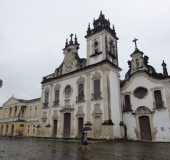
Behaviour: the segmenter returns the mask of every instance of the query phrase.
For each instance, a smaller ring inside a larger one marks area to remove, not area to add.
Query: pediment
[[[122,92],[124,92],[128,90],[135,90],[137,87],[142,86],[146,88],[152,88],[158,86],[163,86],[163,81],[155,79],[149,76],[147,73],[143,72],[139,72],[135,74],[128,80],[127,80],[121,89]]]
[[[76,57],[76,54],[74,53],[70,53],[66,55],[65,55],[63,63],[63,67],[62,72],[63,74],[66,73],[73,71],[79,68],[77,68],[78,66],[78,61]]]
[[[86,66],[86,59],[84,58],[80,58],[77,52],[70,52],[68,53],[69,52],[65,53],[64,59],[60,66],[57,68],[55,70],[54,74],[52,74],[45,77],[48,78],[52,77],[52,78],[56,76],[56,77],[59,76],[63,75],[67,73],[69,73],[82,68]]]
[[[77,55],[79,54],[75,52],[71,52],[67,54],[66,54],[63,61],[61,66],[57,69],[56,68],[56,73],[58,73],[57,75],[65,74],[79,69],[85,66],[86,66],[86,60],[85,58],[81,58]]]
[[[16,104],[17,103],[19,103],[17,99],[14,97],[10,97],[3,105],[3,107],[5,107]]]

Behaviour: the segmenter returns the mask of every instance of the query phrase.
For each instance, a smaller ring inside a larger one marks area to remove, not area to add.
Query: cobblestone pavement
[[[84,149],[80,148],[80,144],[76,142],[63,142],[56,140],[41,139],[19,138],[0,138],[0,160],[170,160],[170,143],[152,143],[118,142],[111,142],[109,143],[101,142],[89,144],[88,148]]]

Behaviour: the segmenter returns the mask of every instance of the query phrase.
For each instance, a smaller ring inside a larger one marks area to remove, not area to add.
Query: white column
[[[51,83],[49,86],[49,107],[50,109],[53,105],[53,85]]]
[[[87,104],[86,109],[86,122],[91,122],[91,94],[90,87],[91,89],[90,85],[90,81],[91,81],[90,77],[90,73],[87,73],[86,76],[87,76],[86,91],[86,102],[87,100],[86,106]]]
[[[103,96],[104,102],[103,100],[104,104],[104,121],[110,120],[109,119],[109,104],[111,104],[107,101],[110,100],[108,98],[109,96],[108,93],[109,95],[108,90],[108,70],[104,69],[103,70]]]

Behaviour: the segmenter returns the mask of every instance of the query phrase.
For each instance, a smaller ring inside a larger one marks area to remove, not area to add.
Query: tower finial
[[[71,32],[70,36],[72,42],[72,40],[73,34]]]
[[[102,11],[101,9],[100,13],[99,18],[105,18],[105,16]]]
[[[104,15],[103,14],[101,9],[100,12],[100,16]]]
[[[113,24],[112,29],[114,33],[115,34],[116,34],[114,25]]]
[[[129,59],[128,62],[129,69],[131,69],[131,61]]]
[[[74,43],[77,44],[78,44],[77,37],[75,33]]]
[[[87,33],[90,33],[91,30],[90,23],[88,25]]]
[[[65,46],[66,48],[68,45],[68,39],[66,39]]]
[[[73,34],[71,32],[70,37],[70,39],[69,43],[72,44],[73,44],[73,40],[72,37],[73,39]]]
[[[88,30],[92,29],[90,27],[90,22],[88,25]]]
[[[112,28],[114,31],[115,29],[114,24],[113,23]]]
[[[138,39],[136,37],[133,41],[135,45],[135,49],[138,49],[137,44]]]
[[[163,70],[163,74],[166,78],[168,75],[168,73],[165,61],[163,60],[162,64]]]

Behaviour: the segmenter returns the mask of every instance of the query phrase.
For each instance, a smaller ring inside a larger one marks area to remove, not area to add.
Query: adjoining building
[[[39,124],[39,120],[41,115],[41,109],[40,98],[29,100],[15,99],[17,98],[12,97],[5,103],[4,103],[0,110],[0,135],[3,136],[36,136],[37,134],[37,129]]]
[[[162,63],[163,73],[157,73],[155,69],[148,62],[149,58],[141,51],[136,46],[134,51],[131,55],[131,60],[127,62],[129,65],[129,69],[126,75],[124,80],[121,84],[121,89],[123,118],[124,125],[126,126],[126,133],[128,139],[142,140],[163,141],[170,141],[170,77],[168,74],[165,62]]]
[[[91,128],[88,134],[88,138],[101,139],[120,139],[124,138],[132,140],[161,141],[170,141],[170,77],[166,68],[165,62],[162,63],[163,73],[157,73],[155,69],[148,62],[148,57],[141,51],[137,48],[137,39],[134,40],[135,46],[135,50],[131,55],[131,60],[128,62],[129,68],[124,80],[120,80],[120,74],[121,68],[119,67],[118,54],[118,38],[114,28],[101,12],[98,19],[94,20],[91,28],[90,23],[85,37],[87,41],[87,58],[80,58],[78,53],[79,45],[76,35],[71,34],[70,39],[66,41],[63,51],[64,59],[60,66],[51,74],[43,77],[42,83],[42,91],[41,98],[32,100],[21,100],[13,97],[6,102],[0,110],[0,134],[6,136],[30,136],[45,137],[68,138],[79,138],[83,127]]]

